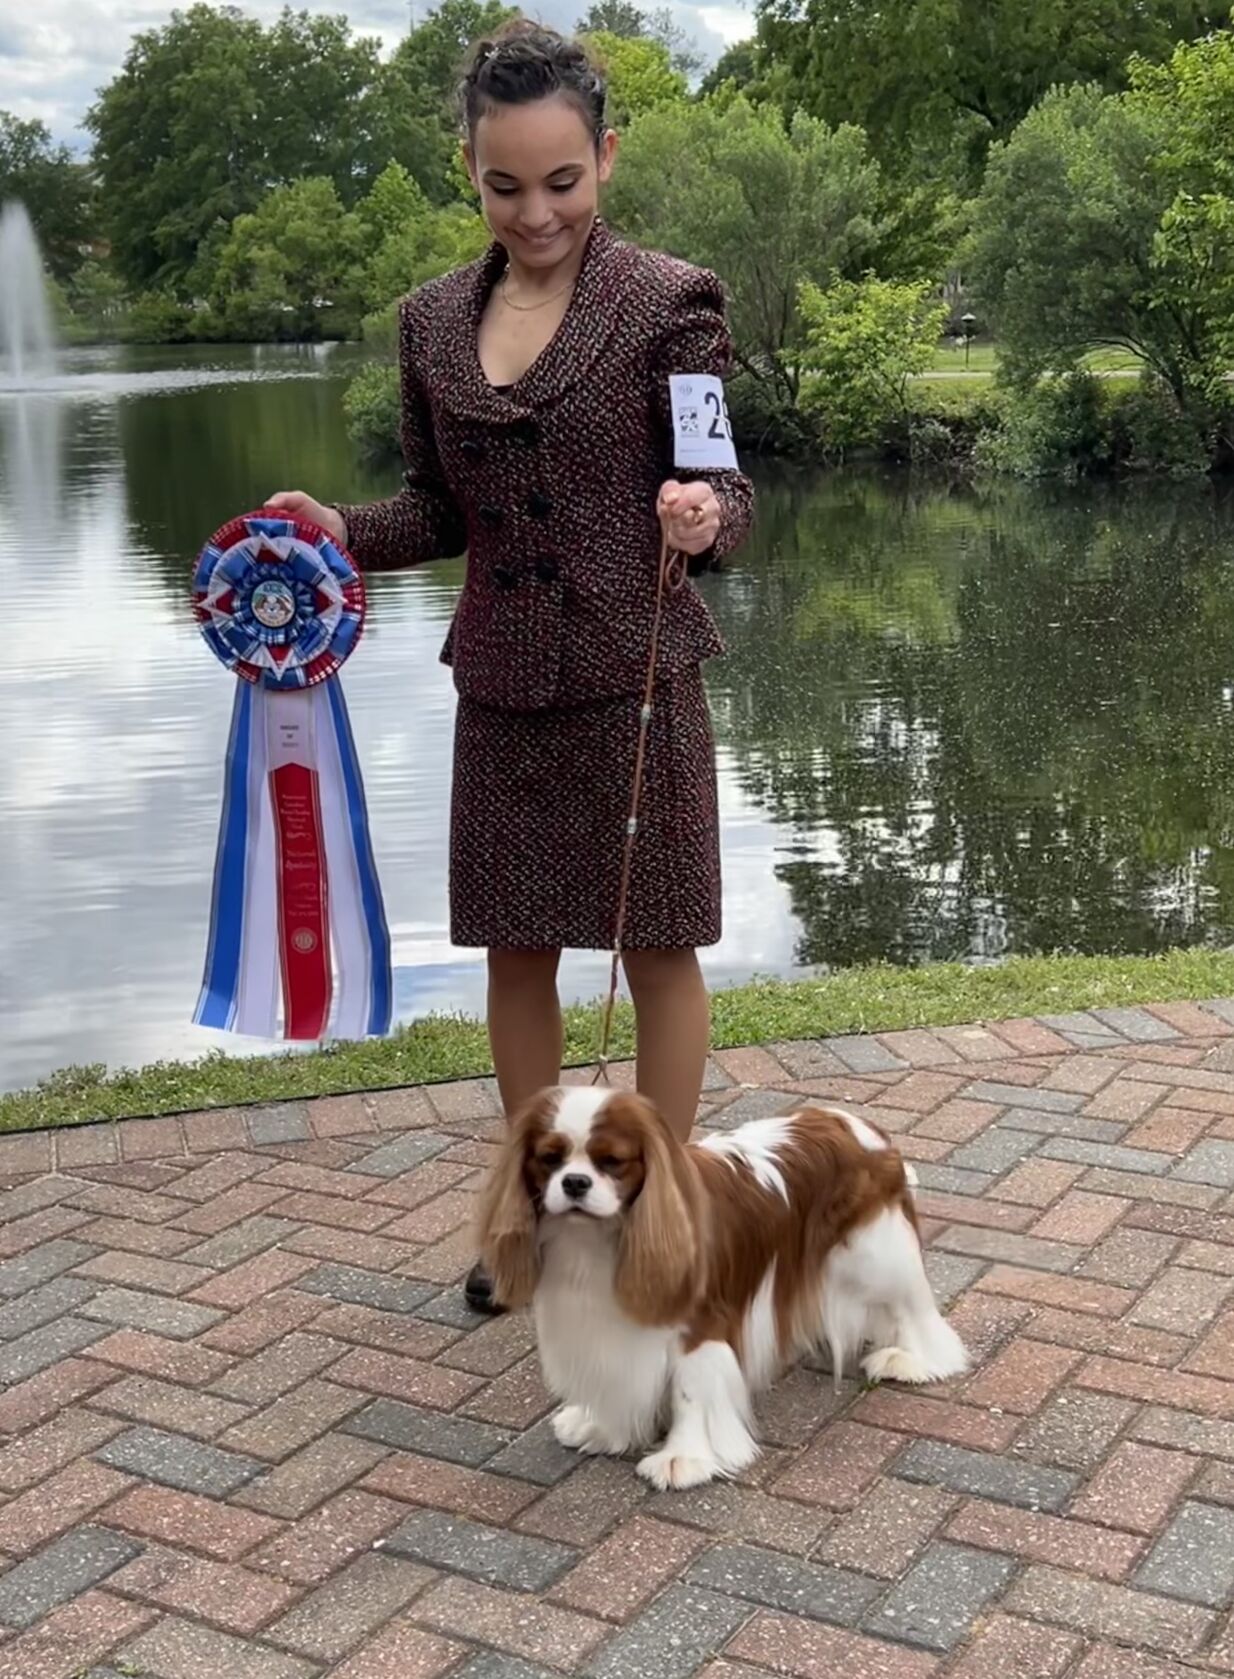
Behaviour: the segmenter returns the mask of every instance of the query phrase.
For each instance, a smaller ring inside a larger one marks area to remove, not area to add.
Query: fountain
[[[0,208],[0,360],[17,379],[52,371],[54,361],[54,335],[48,289],[36,236],[25,206],[20,201],[9,201]]]

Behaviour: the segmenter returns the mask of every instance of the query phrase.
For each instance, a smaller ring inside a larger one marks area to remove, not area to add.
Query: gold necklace
[[[508,276],[503,274],[500,284],[502,299],[509,308],[517,312],[534,312],[547,306],[562,296],[576,284],[573,278],[552,294],[536,303],[526,304],[515,303],[510,297],[508,291]]]

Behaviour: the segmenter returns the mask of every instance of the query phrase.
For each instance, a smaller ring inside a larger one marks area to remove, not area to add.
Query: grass
[[[767,980],[717,992],[713,998],[713,1043],[716,1048],[852,1033],[986,1021],[1087,1008],[1234,994],[1234,951],[1175,950],[1154,956],[1065,956],[1018,958],[991,968],[944,964],[908,969],[879,965],[839,971],[821,978],[789,982]],[[192,1063],[164,1063],[108,1074],[101,1066],[67,1068],[30,1090],[0,1096],[0,1132],[378,1089],[481,1075],[492,1071],[483,1024],[460,1017],[433,1016],[400,1031],[389,1039],[255,1058],[213,1055]],[[599,1011],[593,1006],[575,1006],[566,1012],[566,1060],[573,1066],[595,1058]],[[617,1021],[613,1055],[631,1053],[633,1019],[628,1005],[621,1006]]]
[[[998,368],[998,349],[993,343],[973,341],[966,366],[964,346],[957,347],[950,342],[939,346],[935,352],[932,367],[933,373],[952,375],[968,373],[977,382],[992,379]],[[1084,358],[1085,364],[1095,371],[1111,374],[1139,374],[1142,364],[1138,357],[1122,349],[1111,348],[1092,352]],[[922,376],[923,382],[931,380],[928,373]]]

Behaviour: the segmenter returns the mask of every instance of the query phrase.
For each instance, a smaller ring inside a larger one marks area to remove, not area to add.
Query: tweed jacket
[[[675,470],[668,377],[675,373],[724,375],[731,360],[722,289],[714,275],[619,241],[598,220],[588,242],[573,299],[555,338],[516,384],[501,392],[487,382],[479,360],[476,337],[487,299],[507,260],[499,244],[478,261],[420,288],[400,305],[400,350],[404,489],[388,501],[342,508],[353,558],[365,569],[397,568],[467,552],[466,581],[442,655],[463,697],[519,712],[574,705],[641,689],[645,674],[660,544],[656,494],[666,478],[706,478],[716,490],[723,514],[714,557],[730,552],[744,538],[752,510],[752,487],[741,472],[688,473]],[[699,593],[689,583],[669,599],[662,630],[659,672],[669,674],[723,651],[719,634]]]

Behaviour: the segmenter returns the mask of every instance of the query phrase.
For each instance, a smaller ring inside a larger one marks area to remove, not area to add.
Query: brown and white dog
[[[497,1299],[509,1306],[533,1305],[545,1383],[563,1405],[553,1421],[559,1441],[587,1453],[618,1454],[664,1442],[639,1463],[639,1472],[659,1489],[684,1488],[738,1473],[756,1458],[750,1395],[769,1385],[792,1360],[813,1349],[829,1349],[837,1383],[848,1361],[859,1356],[867,1378],[922,1383],[956,1376],[968,1365],[964,1346],[937,1308],[924,1270],[909,1177],[900,1155],[877,1128],[845,1112],[814,1107],[681,1146],[651,1105],[637,1096],[594,1088],[547,1091],[516,1116],[481,1202],[480,1244]]]

